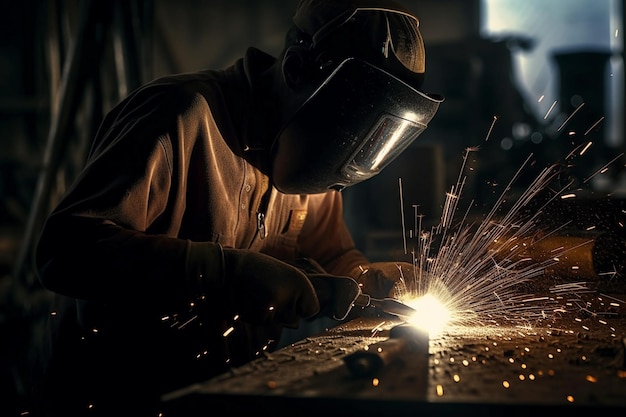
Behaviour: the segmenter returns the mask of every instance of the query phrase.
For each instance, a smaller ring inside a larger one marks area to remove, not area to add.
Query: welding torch
[[[373,298],[365,293],[360,293],[355,300],[353,304],[356,306],[367,307],[371,307],[381,312],[394,315],[404,320],[408,320],[416,313],[415,309],[394,298]]]
[[[372,310],[379,313],[389,314],[406,321],[416,313],[415,309],[394,298],[375,298],[362,292],[360,285],[351,277],[327,274],[316,262],[307,258],[300,258],[295,265],[305,272],[312,284],[318,297],[320,305],[320,315],[325,315],[340,321],[346,318],[354,306],[362,307],[364,312]]]
[[[354,306],[362,307],[364,312],[369,311],[366,309],[371,309],[376,312],[393,315],[405,321],[409,319],[417,311],[411,307],[394,298],[374,298],[369,295],[362,292],[358,283],[353,279],[349,277],[329,275],[325,274],[309,274],[308,277],[314,288],[318,297],[320,305],[320,314],[329,316],[337,320],[344,320],[348,315]]]

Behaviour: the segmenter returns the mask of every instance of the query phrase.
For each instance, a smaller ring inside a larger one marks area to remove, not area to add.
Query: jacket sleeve
[[[349,276],[359,270],[359,265],[364,265],[369,262],[362,252],[356,248],[352,237],[343,219],[343,202],[341,192],[331,191],[327,193],[314,195],[309,197],[308,214],[302,232],[298,240],[298,245],[302,255],[314,259],[330,273],[343,276]]]
[[[209,242],[195,243],[177,237],[184,210],[186,190],[186,166],[201,122],[188,116],[196,98],[184,95],[175,99],[156,94],[135,103],[122,103],[129,111],[115,110],[109,114],[101,126],[93,151],[78,179],[44,224],[37,247],[35,261],[40,280],[44,287],[59,293],[76,298],[114,303],[152,302],[156,305],[167,300],[180,301],[204,290],[202,276],[221,276],[221,246]]]

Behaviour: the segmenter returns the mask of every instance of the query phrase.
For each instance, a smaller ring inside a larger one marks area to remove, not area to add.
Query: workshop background
[[[606,194],[615,202],[615,217],[624,213],[621,203],[626,194],[624,119],[623,0],[403,0],[419,16],[427,54],[425,91],[442,94],[446,99],[427,131],[379,176],[344,191],[346,206],[345,217],[359,247],[374,260],[395,258],[403,249],[404,220],[418,207],[426,229],[438,224],[447,193],[457,181],[467,148],[480,147],[472,156],[474,165],[464,187],[464,199],[473,199],[478,212],[493,203],[495,184],[507,184],[531,152],[541,162],[557,161],[571,151],[574,135],[593,142],[584,166],[573,168],[593,197]],[[83,165],[92,138],[103,115],[124,96],[139,85],[164,74],[230,66],[251,45],[276,55],[280,50],[296,1],[272,0],[141,0],[135,1],[25,0],[21,2],[2,0],[0,18],[0,348],[0,415],[19,408],[26,392],[30,339],[40,331],[41,320],[47,313],[48,295],[41,289],[32,268],[33,248],[43,219]],[[522,178],[515,186],[523,189],[532,178]]]

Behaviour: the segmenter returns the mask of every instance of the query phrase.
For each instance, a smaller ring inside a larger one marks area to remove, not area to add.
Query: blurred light
[[[502,139],[500,143],[501,148],[506,151],[510,150],[513,146],[513,140],[510,138],[506,137]]]

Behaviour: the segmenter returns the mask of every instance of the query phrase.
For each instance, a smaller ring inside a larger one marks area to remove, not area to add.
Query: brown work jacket
[[[264,98],[254,96],[255,73],[265,70],[276,59],[252,48],[245,57],[223,71],[205,71],[162,77],[134,91],[108,114],[98,130],[84,170],[47,219],[37,249],[37,265],[42,284],[70,301],[66,314],[54,314],[50,317],[53,338],[44,364],[48,371],[44,381],[53,387],[63,373],[64,386],[58,387],[75,400],[82,391],[90,402],[94,394],[114,396],[123,391],[118,386],[113,394],[102,382],[114,372],[121,386],[141,384],[163,392],[217,373],[262,354],[268,343],[278,337],[278,330],[234,324],[210,307],[222,294],[202,294],[206,299],[199,299],[204,279],[220,273],[209,254],[216,243],[229,247],[259,251],[287,261],[300,257],[313,258],[331,274],[346,275],[368,260],[357,250],[343,220],[341,194],[333,191],[317,195],[284,195],[271,186],[266,170],[267,151],[262,145],[253,108]],[[223,335],[233,324],[236,329],[229,338]]]

